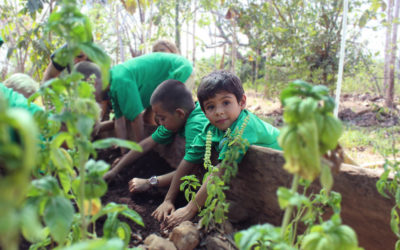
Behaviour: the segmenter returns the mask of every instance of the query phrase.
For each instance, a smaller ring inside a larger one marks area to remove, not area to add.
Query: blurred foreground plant
[[[329,91],[324,85],[313,86],[303,81],[294,81],[281,94],[281,100],[284,111],[283,117],[286,124],[278,138],[279,143],[282,148],[285,161],[284,168],[294,175],[291,189],[280,187],[277,192],[279,205],[285,211],[281,227],[276,227],[269,224],[254,226],[235,235],[235,241],[240,249],[302,249],[306,250],[323,249],[359,249],[356,235],[350,227],[341,224],[340,215],[340,207],[341,195],[330,190],[333,184],[331,168],[328,164],[330,162],[321,157],[327,154],[334,154],[333,150],[337,147],[338,142],[342,129],[340,121],[333,116],[334,100],[328,95]],[[307,190],[311,183],[319,176],[322,189],[318,195],[312,194],[307,198]],[[326,206],[331,207],[333,212],[331,219],[324,222],[322,216]],[[308,227],[302,235],[297,235],[297,228],[300,221]],[[297,192],[299,185],[303,187],[303,194]]]

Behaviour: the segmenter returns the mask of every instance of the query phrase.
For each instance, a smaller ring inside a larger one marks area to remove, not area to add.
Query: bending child
[[[226,131],[229,127],[231,131],[235,131],[236,128],[240,129],[246,118],[249,119],[241,137],[248,140],[249,144],[267,147],[280,150],[277,140],[279,133],[278,129],[260,119],[255,115],[245,109],[246,105],[246,97],[240,79],[232,73],[225,71],[216,71],[204,77],[201,82],[197,92],[198,99],[202,110],[209,121],[202,132],[194,140],[177,169],[167,194],[162,204],[153,212],[153,216],[162,223],[162,228],[172,228],[184,221],[192,219],[198,211],[198,209],[204,205],[207,197],[207,187],[208,179],[204,182],[196,194],[195,199],[189,202],[186,206],[175,211],[174,202],[178,193],[182,177],[188,174],[201,164],[203,160],[205,151],[206,137],[208,131],[212,131],[212,147],[218,154],[218,160],[222,161],[229,145],[219,143],[226,137]],[[241,161],[247,150],[240,152],[238,163]]]
[[[150,101],[153,110],[160,125],[154,133],[139,143],[143,150],[143,152],[131,151],[124,156],[104,177],[107,181],[111,179],[123,168],[128,165],[152,149],[158,144],[170,144],[174,139],[176,134],[185,139],[185,152],[188,151],[193,140],[202,130],[208,121],[201,109],[199,103],[194,103],[191,93],[184,84],[176,80],[166,80],[156,88],[151,97]],[[176,171],[160,176],[154,176],[148,179],[133,178],[129,183],[129,188],[132,193],[147,191],[151,186],[164,187],[169,185],[175,172]]]

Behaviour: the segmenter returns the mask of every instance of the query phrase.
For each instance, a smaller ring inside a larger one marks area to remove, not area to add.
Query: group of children
[[[110,83],[107,89],[103,90],[100,69],[92,62],[85,60],[75,65],[75,70],[82,73],[86,78],[95,74],[95,94],[96,100],[102,108],[104,114],[107,108],[111,106],[115,115],[115,119],[112,125],[118,138],[128,139],[128,132],[133,131],[133,140],[139,142],[143,152],[121,150],[123,157],[113,165],[111,170],[103,177],[107,180],[111,180],[123,167],[128,166],[138,158],[159,144],[167,145],[173,141],[176,135],[185,138],[185,154],[175,171],[161,176],[153,176],[148,179],[134,178],[129,181],[129,190],[133,193],[144,192],[153,187],[169,187],[163,203],[151,214],[160,221],[163,228],[171,228],[186,220],[192,219],[204,204],[207,197],[207,180],[202,184],[194,199],[185,206],[176,210],[174,204],[179,191],[182,176],[200,172],[205,152],[207,132],[212,131],[212,151],[217,153],[219,163],[223,160],[229,145],[222,143],[225,139],[227,130],[239,129],[246,123],[242,135],[251,145],[257,145],[280,150],[277,140],[279,133],[278,129],[260,119],[246,109],[246,96],[240,80],[236,75],[227,71],[215,71],[203,77],[197,90],[197,103],[192,98],[193,69],[189,61],[178,54],[180,52],[168,42],[168,46],[164,46],[152,53],[134,58],[113,67],[110,71]],[[144,123],[157,124],[157,130],[145,139],[144,132]],[[47,71],[46,79],[58,74],[50,64]],[[109,121],[97,124],[99,132],[103,129]],[[246,152],[239,152],[239,163]]]

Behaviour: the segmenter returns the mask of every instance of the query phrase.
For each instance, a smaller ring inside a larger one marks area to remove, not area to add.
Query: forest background
[[[343,28],[343,1],[314,0],[308,1],[294,0],[286,1],[264,0],[223,0],[219,1],[203,0],[173,0],[169,1],[151,0],[88,0],[79,2],[83,13],[87,15],[91,21],[95,43],[101,46],[110,55],[113,65],[123,62],[131,58],[151,51],[152,44],[159,39],[166,39],[174,42],[180,49],[182,55],[192,61],[196,71],[196,83],[203,76],[216,69],[226,69],[235,72],[242,80],[248,92],[254,91],[256,95],[276,101],[281,90],[292,80],[301,79],[314,83],[328,86],[334,92],[337,80],[342,26]],[[342,93],[367,94],[384,97],[384,107],[395,107],[399,89],[394,87],[398,77],[395,73],[399,66],[396,60],[397,28],[400,0],[358,0],[348,2],[346,46]],[[0,51],[0,82],[15,72],[23,72],[32,76],[35,80],[40,81],[52,53],[64,44],[66,40],[51,33],[45,35],[44,29],[49,15],[57,9],[57,0],[5,0],[1,3],[0,36],[6,41]],[[386,155],[394,143],[387,141],[376,142],[382,137],[387,138],[387,129],[354,127],[349,125],[341,142],[348,148],[368,146]],[[273,106],[269,101],[264,106]]]

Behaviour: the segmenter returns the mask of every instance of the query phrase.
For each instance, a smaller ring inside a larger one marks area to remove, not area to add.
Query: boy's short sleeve
[[[198,164],[202,163],[204,157],[205,151],[205,146],[206,138],[204,132],[195,137],[194,139],[187,149],[185,153],[184,160],[189,161],[187,162]]]
[[[139,91],[136,81],[131,77],[130,72],[126,70],[122,67],[116,67],[111,70],[111,85],[110,87],[111,101],[114,111],[116,119],[124,116],[127,120],[132,121],[144,110]]]
[[[185,139],[185,154],[189,150],[192,143],[196,137],[197,136],[202,133],[202,132],[204,128],[209,122],[202,110],[198,102],[196,102],[195,107],[195,108],[191,113],[186,122],[185,127],[184,133]]]
[[[174,137],[174,133],[163,126],[161,125],[162,126],[158,126],[158,127],[154,133],[152,135],[152,139],[156,142],[160,144],[168,144],[172,142]]]
[[[233,130],[237,129],[241,129],[245,117],[249,116],[247,124],[243,131],[242,138],[247,140],[250,145],[256,145],[270,148],[280,150],[282,150],[277,141],[277,138],[280,132],[277,128],[263,121],[255,115],[246,110],[241,113],[234,128],[230,128]],[[224,160],[224,155],[228,149],[228,144],[224,144],[220,150],[218,160]],[[249,148],[246,146],[245,150],[239,152],[239,157],[236,161],[240,163]]]

